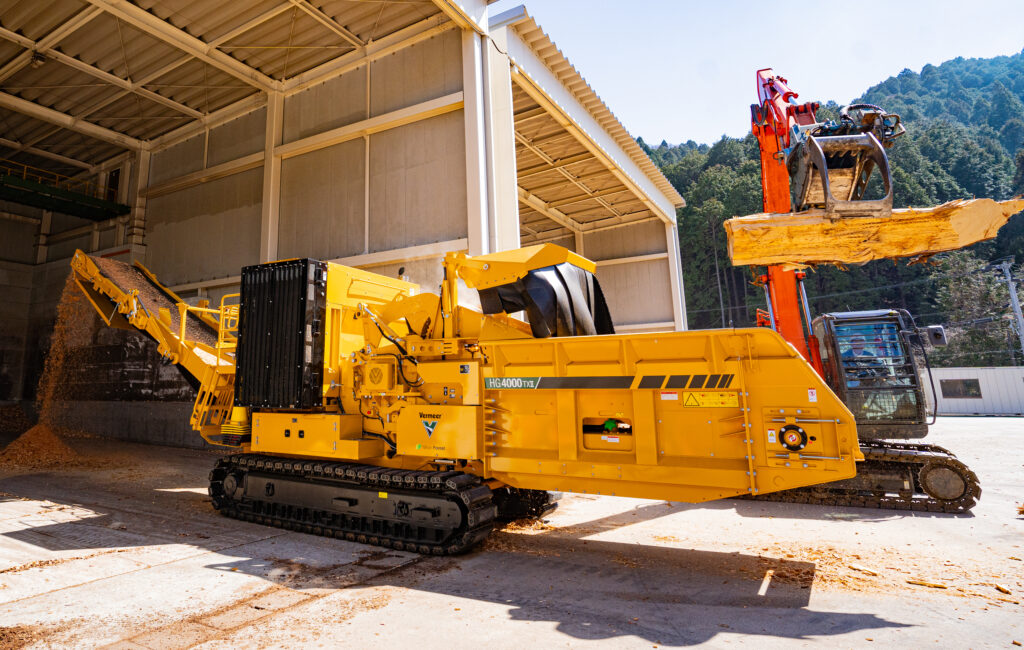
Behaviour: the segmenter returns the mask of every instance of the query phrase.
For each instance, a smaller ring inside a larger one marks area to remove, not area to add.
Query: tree
[[[1013,181],[1013,193],[1019,195],[1024,195],[1024,149],[1017,152],[1015,163],[1016,170]]]
[[[1024,54],[990,59],[958,59],[924,67],[919,75],[907,69],[873,87],[851,103],[873,103],[901,116],[908,132],[887,152],[893,177],[894,207],[924,207],[971,196],[1005,199],[1024,190]],[[723,302],[727,320],[741,326],[753,324],[755,308],[763,306],[763,295],[749,280],[762,269],[731,267],[720,223],[729,217],[758,213],[762,210],[758,145],[751,133],[742,138],[722,138],[710,145],[690,141],[676,146],[663,141],[656,147],[639,142],[688,203],[677,213],[690,327],[719,327]],[[880,260],[851,269],[819,268],[808,276],[807,287],[814,311],[821,312],[889,307],[909,309],[914,315],[936,312],[935,289],[927,266]],[[970,247],[979,261],[1020,253],[1024,248],[1024,213],[1013,217],[994,240]],[[820,121],[837,120],[840,104],[824,100],[816,118]],[[876,173],[869,185],[867,199],[880,197],[881,187]],[[927,321],[958,320],[942,313]],[[720,272],[715,274],[716,254]]]
[[[935,267],[932,276],[937,287],[935,302],[936,308],[944,317],[949,345],[935,350],[933,362],[941,366],[985,366],[1014,365],[1016,355],[1013,350],[1015,339],[1008,311],[1009,292],[1000,275],[988,268],[988,264],[970,251],[964,250],[945,254]]]

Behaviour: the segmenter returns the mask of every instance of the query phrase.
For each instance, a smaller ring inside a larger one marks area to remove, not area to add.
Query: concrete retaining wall
[[[149,444],[201,449],[211,447],[188,425],[193,405],[185,402],[123,401],[81,401],[61,403],[62,410],[55,417],[58,424],[102,436],[116,439]]]

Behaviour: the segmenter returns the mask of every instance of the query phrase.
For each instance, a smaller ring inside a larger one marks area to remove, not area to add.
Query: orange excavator
[[[766,264],[767,272],[757,278],[765,291],[767,310],[759,310],[758,324],[776,330],[808,361],[855,415],[863,456],[856,478],[756,497],[779,501],[959,513],[970,511],[982,494],[977,476],[952,453],[937,446],[908,441],[926,436],[934,397],[925,343],[946,344],[941,326],[918,328],[908,311],[891,309],[823,314],[812,318],[804,283],[804,268],[819,263],[857,263],[885,257],[924,256],[993,236],[1010,215],[1024,207],[1020,202],[964,201],[924,210],[893,210],[892,182],[886,152],[905,131],[899,116],[867,103],[842,107],[838,120],[817,121],[818,102],[796,103],[797,94],[769,68],[757,71],[758,103],[751,106],[752,128],[760,147],[764,214],[732,219],[726,225],[733,264]],[[975,226],[974,232],[961,225],[967,217]],[[881,182],[868,190],[873,173]]]

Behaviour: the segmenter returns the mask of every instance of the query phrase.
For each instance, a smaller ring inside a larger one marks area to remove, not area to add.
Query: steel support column
[[[147,199],[145,194],[145,190],[148,184],[150,171],[151,155],[148,150],[139,150],[132,164],[133,169],[131,193],[131,210],[126,232],[126,243],[132,246],[144,246],[144,240],[146,224],[145,216]]]
[[[52,224],[52,212],[48,210],[43,210],[42,215],[37,242],[36,253],[36,264],[42,264],[46,262],[48,252],[47,237],[51,234]]]
[[[665,227],[669,269],[673,307],[673,318],[676,331],[683,331],[688,329],[685,299],[685,291],[682,270],[679,240],[677,226],[673,223],[665,223]]]
[[[462,49],[467,200],[467,229],[469,244],[469,255],[480,255],[492,252],[490,246],[491,238],[489,230],[490,219],[490,198],[488,194],[486,111],[483,52],[480,36],[474,31],[463,29],[462,34]]]
[[[279,231],[281,170],[282,157],[275,155],[275,148],[282,143],[283,125],[283,93],[275,92],[268,95],[265,135],[260,240],[260,263],[275,261],[278,256],[278,239]]]
[[[490,38],[482,37],[484,67],[488,108],[488,182],[490,213],[491,250],[495,252],[518,248],[520,243],[519,207],[516,162],[515,120],[514,116],[511,65],[503,51],[507,47],[505,30],[500,30]]]

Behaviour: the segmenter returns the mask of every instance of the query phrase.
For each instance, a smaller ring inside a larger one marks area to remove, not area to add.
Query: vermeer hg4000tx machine
[[[552,508],[547,490],[696,502],[796,488],[853,477],[860,454],[853,415],[812,368],[778,333],[765,328],[615,335],[592,261],[550,244],[483,256],[446,255],[440,295],[414,292],[415,285],[360,270],[312,260],[288,260],[243,268],[240,295],[225,297],[218,308],[188,306],[143,268],[77,253],[71,262],[79,285],[108,325],[142,331],[157,342],[160,353],[194,380],[199,390],[190,423],[208,442],[238,451],[220,460],[209,476],[213,506],[230,517],[433,555],[459,553],[487,537],[497,520],[540,515]],[[481,312],[459,305],[459,279],[480,293]],[[507,316],[525,309],[529,325]]]

